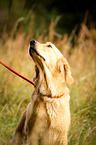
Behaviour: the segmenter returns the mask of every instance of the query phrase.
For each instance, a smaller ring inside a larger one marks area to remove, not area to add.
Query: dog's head
[[[63,56],[59,50],[55,47],[55,45],[50,42],[48,42],[44,44],[42,44],[34,40],[32,40],[31,42],[30,40],[29,51],[29,52],[32,58],[36,64],[38,68],[42,70],[45,75],[46,75],[47,81],[49,81],[48,85],[49,83],[50,85],[53,80],[56,84],[58,80],[58,84],[60,84],[59,80],[60,81],[64,83],[62,84],[68,83],[66,84],[71,85],[73,82],[73,78],[72,78],[70,69],[69,65],[67,61]]]
[[[57,60],[61,57],[62,57],[62,54],[60,52],[52,43],[48,42],[44,44],[42,44],[34,40],[30,41],[30,43],[29,52],[36,64],[40,66],[42,69],[42,64],[46,64],[46,65],[50,70],[54,69],[54,68],[56,65]]]

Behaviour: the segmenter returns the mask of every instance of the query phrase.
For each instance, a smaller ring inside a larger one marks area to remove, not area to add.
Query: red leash
[[[6,65],[2,62],[0,61],[1,64],[12,72],[17,75],[31,84],[35,87],[37,86],[32,82],[32,81],[21,75]]]

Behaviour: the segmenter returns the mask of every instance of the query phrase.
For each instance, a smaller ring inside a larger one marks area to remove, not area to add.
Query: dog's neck
[[[51,74],[49,70],[45,70],[45,75],[44,72],[41,72],[43,71],[37,68],[39,67],[35,66],[35,69],[36,73],[33,79],[34,83],[36,84],[36,88],[35,91],[36,91],[42,96],[47,96],[51,98],[60,98],[65,95],[69,93],[69,90],[66,86],[65,88],[65,84],[63,80],[62,82],[62,76],[59,74],[57,74],[57,78],[55,75],[55,77]],[[62,88],[64,89],[61,89]]]

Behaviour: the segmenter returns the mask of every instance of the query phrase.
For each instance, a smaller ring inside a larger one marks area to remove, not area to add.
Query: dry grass
[[[87,28],[84,24],[82,24],[81,29],[79,35],[77,39],[77,44],[74,49],[71,56],[70,55],[69,61],[71,65],[75,80],[75,82],[71,90],[71,103],[72,121],[70,129],[69,138],[69,144],[84,145],[84,144],[89,145],[95,145],[96,139],[96,120],[95,122],[96,114],[96,36],[94,41],[90,31]],[[96,29],[95,32],[96,34]]]
[[[37,41],[44,42],[49,40],[55,44],[61,50],[63,54],[68,60],[70,64],[73,76],[75,80],[74,84],[70,87],[71,93],[70,107],[71,111],[71,116],[72,120],[69,132],[69,145],[95,145],[96,139],[96,120],[95,122],[96,116],[96,30],[90,29],[89,31],[85,24],[82,24],[78,37],[73,32],[71,37],[75,37],[75,44],[73,48],[70,39],[67,35],[61,36],[55,32],[55,28],[58,18],[56,21],[52,20],[50,26],[48,30],[48,35],[45,36],[46,30],[39,36],[38,31],[36,37]],[[12,136],[20,116],[23,110],[25,110],[30,100],[30,95],[33,89],[31,85],[11,73],[2,66],[0,66],[0,123],[0,144],[5,144],[9,141]],[[15,39],[11,38],[14,34],[13,33],[9,39],[5,32],[0,40],[0,58],[4,63],[8,65],[15,70],[25,76],[31,79],[34,73],[34,64],[28,54],[28,49],[29,41],[34,38],[34,33],[32,33],[32,30],[29,31],[25,40],[25,33],[19,29],[20,33],[18,32]],[[33,21],[29,24],[33,26]],[[32,21],[34,18],[32,15]]]

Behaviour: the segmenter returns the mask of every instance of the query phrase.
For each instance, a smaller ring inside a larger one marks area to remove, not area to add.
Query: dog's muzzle
[[[37,41],[33,40],[31,40],[29,46],[29,53],[32,58],[32,53],[35,53],[33,52],[37,53],[36,52],[35,45]]]
[[[38,53],[36,49],[36,43],[39,43],[35,40],[31,40],[29,46],[29,53],[32,58],[32,54],[36,53],[39,57],[40,56],[45,62],[45,58]]]

